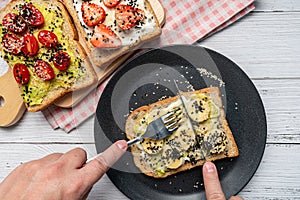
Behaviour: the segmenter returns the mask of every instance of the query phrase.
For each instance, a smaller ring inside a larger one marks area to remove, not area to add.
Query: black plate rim
[[[258,95],[261,106],[262,104],[262,108],[263,116],[262,116],[264,123],[264,127],[262,131],[264,134],[263,143],[263,147],[261,151],[261,153],[258,159],[258,163],[254,169],[252,170],[252,174],[243,186],[242,186],[236,191],[234,195],[238,194],[250,181],[252,179],[261,163],[265,151],[267,136],[267,122],[265,110],[263,104],[263,102],[259,94],[257,89],[254,84],[244,71],[233,61],[220,53],[214,50],[199,45],[167,45],[169,46],[165,46],[157,48],[144,51],[141,52],[134,56],[130,59],[121,67],[117,70],[116,70],[115,74],[119,73],[126,65],[128,63],[134,60],[143,55],[155,50],[163,49],[168,48],[179,48],[183,47],[194,48],[202,48],[211,53],[222,57],[235,65],[245,77],[246,77],[253,88]],[[115,180],[113,176],[117,176],[116,175],[117,170],[111,169],[107,172],[108,177],[119,190],[128,197],[132,199],[141,199],[142,196],[131,193],[125,189],[119,187],[119,183]],[[196,194],[189,194],[189,197],[188,197],[184,195],[173,195],[167,196],[163,199],[168,199],[168,197],[171,197],[171,199],[184,199],[194,199],[200,197]],[[97,142],[98,134],[99,128],[97,128],[97,114],[95,117],[94,133],[95,139],[95,143],[98,154],[102,151]],[[104,90],[109,86],[111,81],[113,81],[114,75],[111,80],[108,83],[105,89]],[[163,197],[164,195],[158,192],[158,196]],[[100,96],[98,107],[101,101],[101,97]]]

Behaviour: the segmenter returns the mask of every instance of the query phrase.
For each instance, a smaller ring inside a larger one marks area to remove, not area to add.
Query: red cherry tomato
[[[14,65],[13,70],[14,77],[17,83],[20,84],[26,84],[28,83],[30,78],[30,74],[27,67],[23,64],[18,63]]]
[[[56,47],[58,43],[58,39],[56,35],[52,32],[47,30],[41,30],[38,34],[38,38],[39,42],[45,46],[45,47],[50,48],[54,48]]]
[[[54,56],[53,61],[54,65],[57,69],[62,70],[66,70],[70,64],[70,57],[68,53],[66,52],[59,52]]]
[[[47,81],[53,79],[55,75],[54,71],[50,64],[46,62],[41,60],[37,60],[34,65],[34,71],[38,77],[44,80],[45,81]]]
[[[35,26],[39,26],[43,24],[44,22],[44,18],[42,14],[36,7],[29,3],[24,5],[23,5],[21,10],[20,12],[21,16],[25,19],[26,23],[27,21],[30,25]]]
[[[6,51],[15,55],[18,55],[21,51],[23,44],[23,40],[14,34],[13,34],[7,33],[9,34],[5,34],[2,38],[2,42],[1,43],[4,48]]]
[[[24,42],[22,50],[25,55],[33,56],[36,55],[39,49],[38,41],[37,40],[34,35],[30,34],[31,33],[26,33],[23,38],[24,38]]]
[[[27,25],[24,19],[20,16],[14,13],[7,13],[2,20],[2,25],[8,29],[8,30],[16,33],[20,33],[24,32],[27,28]]]

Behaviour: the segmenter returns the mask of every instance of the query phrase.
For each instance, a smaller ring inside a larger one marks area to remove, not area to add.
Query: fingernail
[[[206,162],[204,166],[206,171],[209,173],[210,173],[214,172],[216,168],[215,169],[215,165],[211,162]]]
[[[125,140],[122,140],[118,141],[115,143],[119,149],[126,150],[127,148],[127,142]]]

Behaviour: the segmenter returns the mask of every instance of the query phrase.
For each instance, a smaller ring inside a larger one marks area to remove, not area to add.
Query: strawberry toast
[[[93,64],[99,67],[112,62],[118,57],[125,53],[138,47],[144,43],[157,37],[161,34],[161,29],[153,10],[148,0],[96,0],[91,0],[87,1],[79,0],[63,0],[63,1],[74,21],[79,33],[79,38],[90,58]]]

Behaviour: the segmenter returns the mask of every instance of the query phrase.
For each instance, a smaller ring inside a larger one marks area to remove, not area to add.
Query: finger
[[[243,200],[243,198],[238,196],[233,196],[228,199],[230,200]]]
[[[62,156],[61,156],[60,160],[64,162],[65,163],[67,167],[69,167],[77,169],[81,168],[86,162],[87,158],[87,156],[86,151],[81,148],[76,148],[70,151],[69,151]]]
[[[87,185],[92,185],[97,182],[116,161],[125,153],[127,148],[127,144],[125,140],[121,140],[116,142],[107,149],[102,153],[100,154],[94,159],[88,163],[81,169],[84,174],[83,178],[84,176]]]
[[[48,155],[38,160],[41,162],[46,164],[49,163],[53,162],[60,158],[63,154],[61,153],[55,153]]]
[[[212,162],[206,162],[203,167],[203,175],[205,190],[207,200],[225,200],[225,197],[220,184],[216,167]]]

